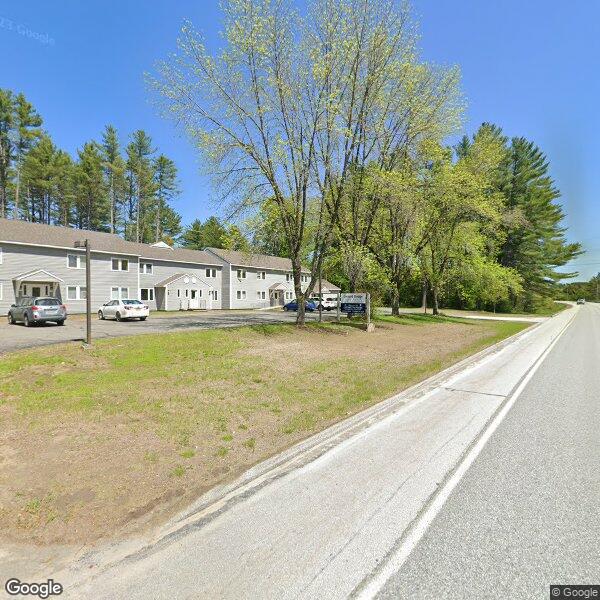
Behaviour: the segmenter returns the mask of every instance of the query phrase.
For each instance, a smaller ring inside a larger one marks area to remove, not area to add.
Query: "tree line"
[[[558,299],[565,300],[575,301],[579,299],[583,299],[596,302],[600,302],[600,273],[598,273],[586,282],[581,282],[583,281],[565,283],[561,285],[558,294]]]
[[[0,88],[0,217],[20,219],[120,234],[128,240],[151,243],[165,239],[171,242],[182,232],[181,219],[170,203],[180,194],[177,178],[177,169],[174,162],[154,148],[151,137],[144,130],[137,130],[132,133],[126,146],[122,146],[117,130],[111,125],[107,125],[99,141],[86,141],[78,151],[75,158],[55,145],[50,136],[43,128],[43,119],[22,93],[17,94],[10,90]]]
[[[581,252],[579,245],[566,242],[558,190],[550,177],[548,161],[536,144],[518,136],[509,140],[497,126],[485,124],[470,138],[466,136],[452,149],[443,141],[460,132],[464,111],[459,68],[434,66],[419,59],[416,27],[409,8],[389,0],[311,0],[304,17],[290,0],[229,0],[223,4],[225,48],[212,53],[190,23],[184,23],[176,54],[158,65],[156,75],[149,80],[167,115],[185,129],[210,169],[222,199],[239,215],[246,213],[254,247],[291,258],[295,290],[299,301],[298,323],[304,323],[302,299],[313,291],[321,272],[350,290],[365,289],[391,304],[395,315],[403,302],[430,301],[436,314],[441,304],[531,310],[554,292],[557,281],[569,276],[556,270]],[[302,291],[301,266],[307,262],[312,270],[308,290]]]

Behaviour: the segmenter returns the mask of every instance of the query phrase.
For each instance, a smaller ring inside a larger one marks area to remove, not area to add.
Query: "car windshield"
[[[36,300],[36,304],[39,306],[59,306],[60,302],[56,299],[52,298],[42,298]]]
[[[126,304],[140,304],[142,303],[138,300],[123,300],[123,303]]]

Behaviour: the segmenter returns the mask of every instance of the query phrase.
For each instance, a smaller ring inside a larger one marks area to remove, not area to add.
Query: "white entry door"
[[[191,289],[189,298],[190,298],[189,304],[189,308],[192,309],[199,309],[199,295],[198,290],[194,289]]]

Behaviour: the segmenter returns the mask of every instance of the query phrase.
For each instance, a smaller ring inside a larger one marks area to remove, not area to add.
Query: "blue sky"
[[[420,23],[422,56],[428,61],[462,66],[463,89],[468,101],[465,131],[471,134],[483,120],[501,125],[508,136],[522,135],[535,141],[548,155],[555,180],[562,193],[570,239],[582,242],[588,253],[576,260],[582,279],[600,271],[600,169],[596,168],[600,152],[599,81],[600,37],[597,32],[600,4],[592,0],[572,0],[567,3],[554,0],[413,0],[413,7]],[[158,117],[143,82],[143,73],[152,70],[154,62],[175,49],[175,43],[183,18],[188,18],[206,34],[209,45],[219,45],[220,15],[217,2],[203,1],[64,0],[54,3],[31,0],[27,2],[3,2],[0,6],[0,55],[2,59],[0,86],[24,92],[44,118],[45,126],[57,145],[73,153],[87,140],[99,137],[106,123],[115,124],[125,143],[130,132],[141,127],[150,133],[156,147],[174,160],[179,168],[182,194],[175,207],[187,221],[219,212],[213,203],[210,185],[200,174],[198,158],[188,142],[167,122]]]

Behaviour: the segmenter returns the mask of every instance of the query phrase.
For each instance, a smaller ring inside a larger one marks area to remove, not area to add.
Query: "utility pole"
[[[91,346],[92,342],[92,327],[91,304],[91,248],[89,239],[78,241],[73,245],[77,248],[85,248],[86,252],[85,256],[86,258],[86,342],[87,346]]]

